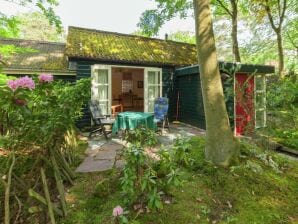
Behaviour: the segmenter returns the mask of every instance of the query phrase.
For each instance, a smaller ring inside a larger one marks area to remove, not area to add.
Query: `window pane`
[[[154,112],[154,101],[148,101],[148,112]]]
[[[264,90],[265,89],[264,82],[264,76],[262,75],[257,75],[255,80],[256,82],[256,90]]]
[[[148,96],[149,102],[151,99],[151,101],[158,97],[159,97],[160,87],[158,86],[149,86],[148,91]]]
[[[98,86],[98,99],[101,100],[108,100],[108,86]]]
[[[160,72],[150,71],[148,73],[148,84],[156,84],[156,85],[160,84]]]
[[[265,108],[265,100],[264,93],[256,93],[256,109],[261,108]]]
[[[110,112],[108,110],[108,102],[99,102],[99,106],[101,110],[103,116],[104,115],[110,114]]]
[[[264,127],[265,125],[265,111],[256,111],[256,127]]]
[[[108,70],[107,70],[99,69],[101,70],[97,70],[96,81],[96,83],[101,84],[108,84]]]
[[[133,90],[133,81],[131,80],[122,80],[122,93],[128,93]]]

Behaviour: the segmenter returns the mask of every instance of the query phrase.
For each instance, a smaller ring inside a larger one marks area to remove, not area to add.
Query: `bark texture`
[[[271,8],[270,1],[269,0],[265,0],[263,7],[264,7],[266,12],[271,26],[275,33],[276,33],[277,37],[278,56],[279,58],[279,72],[280,76],[283,76],[284,68],[284,55],[283,51],[282,34],[281,36],[283,22],[285,17],[285,13],[287,8],[287,0],[283,0],[279,1],[276,3],[278,8],[278,17],[277,22],[275,22],[273,16]]]
[[[238,8],[236,0],[230,0],[231,2],[232,10],[231,14],[232,20],[232,30],[231,34],[232,38],[233,51],[234,59],[236,62],[241,62],[240,54],[239,50],[238,37]]]
[[[237,152],[237,143],[230,128],[229,120],[225,103],[223,89],[219,71],[213,30],[211,17],[210,4],[209,0],[193,0],[196,26],[196,36],[198,55],[198,60],[200,68],[202,91],[206,121],[206,144],[205,153],[206,159],[212,161],[215,165],[228,166],[231,160]]]

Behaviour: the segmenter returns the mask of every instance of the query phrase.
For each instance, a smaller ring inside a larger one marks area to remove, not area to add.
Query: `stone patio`
[[[118,160],[117,156],[125,146],[125,142],[121,141],[120,135],[113,136],[108,142],[101,136],[97,136],[88,141],[88,147],[86,150],[86,157],[84,160],[76,170],[76,172],[93,172],[104,171],[112,169],[114,165],[118,168],[123,167],[124,163],[122,160]],[[201,129],[187,125],[183,124],[171,124],[170,133],[166,128],[164,135],[158,135],[158,139],[160,144],[165,146],[173,144],[175,138],[185,136],[189,137],[197,135],[205,135],[205,131]]]

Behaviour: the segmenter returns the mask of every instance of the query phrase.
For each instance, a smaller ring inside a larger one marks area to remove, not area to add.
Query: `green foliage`
[[[241,144],[240,161],[229,169],[225,168],[216,167],[211,164],[204,161],[204,151],[205,141],[204,137],[194,137],[190,139],[192,157],[196,159],[196,164],[201,164],[198,169],[192,170],[186,170],[181,177],[183,181],[183,187],[174,188],[170,191],[174,198],[171,204],[164,205],[163,210],[159,212],[154,211],[141,213],[139,210],[135,211],[131,210],[127,216],[130,222],[128,223],[140,223],[144,224],[159,223],[169,224],[202,223],[229,223],[233,224],[244,223],[269,224],[276,223],[295,223],[295,219],[297,212],[297,178],[298,166],[296,161],[289,160],[272,151],[268,151],[246,143]],[[78,223],[99,224],[97,223],[107,224],[111,223],[111,211],[117,205],[122,205],[123,196],[117,188],[115,184],[111,186],[117,190],[106,198],[101,200],[93,196],[93,190],[97,182],[101,179],[110,177],[110,172],[104,173],[95,173],[80,175],[76,183],[69,191],[69,197],[74,199],[70,202],[71,208],[68,216],[60,221],[61,224],[73,224]],[[255,164],[262,169],[262,173],[254,172],[247,164]],[[278,172],[269,165],[271,160],[278,165],[278,170],[283,173]]]
[[[145,147],[152,147],[156,145],[158,141],[154,130],[149,129],[144,127],[140,127],[138,128],[130,131],[126,133],[125,132],[124,140],[125,140],[133,144],[137,144],[142,146]]]
[[[12,207],[18,206],[18,200],[29,202],[25,207],[20,207],[21,217],[26,223],[39,222],[31,220],[32,216],[28,213],[28,208],[36,204],[30,195],[26,194],[31,187],[35,192],[43,194],[43,187],[40,181],[40,168],[44,169],[46,174],[48,185],[51,186],[49,194],[53,197],[59,195],[59,199],[61,203],[61,208],[65,215],[66,211],[64,188],[64,184],[71,184],[75,176],[69,165],[75,158],[73,150],[77,147],[75,127],[75,123],[82,113],[82,106],[87,102],[90,97],[90,79],[83,79],[74,84],[58,82],[47,82],[35,81],[35,89],[31,90],[24,88],[17,88],[14,92],[8,86],[0,87],[0,107],[1,146],[7,155],[15,151],[16,157],[16,162],[13,175],[13,182],[11,191],[15,192],[17,199],[11,199]],[[0,170],[0,176],[3,176],[7,171],[8,163],[5,168]],[[0,213],[2,208],[0,203]],[[24,163],[21,161],[30,161]]]
[[[57,30],[55,26],[49,24],[49,22],[46,16],[41,13],[37,12],[32,12],[34,13],[27,13],[19,14],[16,18],[19,22],[18,29],[19,27],[19,33],[21,38],[26,39],[42,41],[53,41],[57,42],[65,40],[64,39],[61,32],[57,32]]]
[[[29,142],[34,145],[38,145],[46,148],[51,147],[48,143],[54,144],[55,139],[63,135],[71,128],[72,128],[75,122],[82,114],[82,106],[88,101],[90,94],[89,90],[90,84],[90,79],[82,79],[77,82],[76,85],[61,82],[44,84],[42,83],[36,85],[36,89],[33,91],[26,89],[18,89],[14,92],[9,89],[8,87],[0,89],[0,102],[4,128],[11,137],[11,142],[14,147],[18,146],[22,148]],[[16,104],[16,100],[20,100],[24,102],[25,106],[20,106]]]
[[[125,196],[125,203],[129,205],[136,203],[140,204],[142,208],[145,204],[151,209],[163,209],[162,196],[167,193],[171,186],[178,186],[181,184],[179,171],[173,159],[169,157],[168,151],[160,151],[155,156],[145,153],[144,146],[151,146],[157,143],[154,131],[148,140],[148,130],[141,128],[132,133],[126,140],[130,142],[129,147],[125,149],[123,156],[126,162],[123,171],[123,176],[121,179],[121,185],[122,191]],[[147,143],[144,143],[146,139]]]
[[[190,155],[191,146],[190,141],[190,140],[191,139],[183,137],[185,138],[179,138],[175,139],[174,145],[171,149],[172,156],[175,163],[181,166],[184,165],[182,166],[188,167],[193,161],[193,160]]]
[[[58,1],[56,0],[15,0],[12,4],[17,4],[23,6],[37,7],[46,17],[51,25],[54,25],[59,33],[63,32],[62,31],[62,26],[60,18],[55,14],[53,7],[58,5]],[[4,24],[5,29],[3,30],[10,30],[7,28],[12,28],[13,32],[6,32],[3,34],[10,34],[10,36],[5,36],[8,37],[16,37],[17,25],[16,27],[17,21],[14,17],[10,18],[8,18],[0,9],[0,35],[1,33],[1,23]]]
[[[16,17],[8,17],[2,14],[1,15],[1,10],[0,13],[0,37],[7,38],[15,38],[19,36],[19,31],[18,26],[19,22]]]
[[[297,107],[298,101],[298,74],[292,76],[288,76],[283,79],[282,79],[275,81],[275,79],[272,83],[271,82],[267,88],[267,99],[268,105],[267,105],[270,110],[273,110],[277,108],[284,108],[290,109],[293,107]]]
[[[161,0],[156,0],[154,1],[158,4],[156,9],[151,10],[147,10],[144,12],[142,14],[139,22],[138,25],[145,34],[149,36],[153,36],[157,35],[162,25],[167,21],[177,16],[181,18],[186,18],[189,13],[190,13],[189,10],[192,9],[192,1],[184,0],[165,1]]]
[[[185,43],[196,44],[195,35],[193,33],[184,31],[177,31],[177,32],[170,34],[168,38],[170,39],[168,40],[171,40]]]
[[[267,116],[267,127],[259,131],[268,136],[274,140],[280,143],[293,149],[298,149],[298,89],[298,81],[297,76],[287,75],[285,78],[271,81],[267,89],[267,107],[269,112]]]

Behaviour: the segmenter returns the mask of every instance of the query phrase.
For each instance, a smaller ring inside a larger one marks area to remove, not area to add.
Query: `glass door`
[[[158,97],[162,96],[162,69],[158,68],[145,68],[144,83],[144,111],[147,112],[154,112],[154,100]]]
[[[91,99],[97,101],[102,111],[102,114],[105,115],[111,114],[111,83],[111,66],[107,65],[93,65],[91,71],[92,69],[92,78],[91,95]]]

